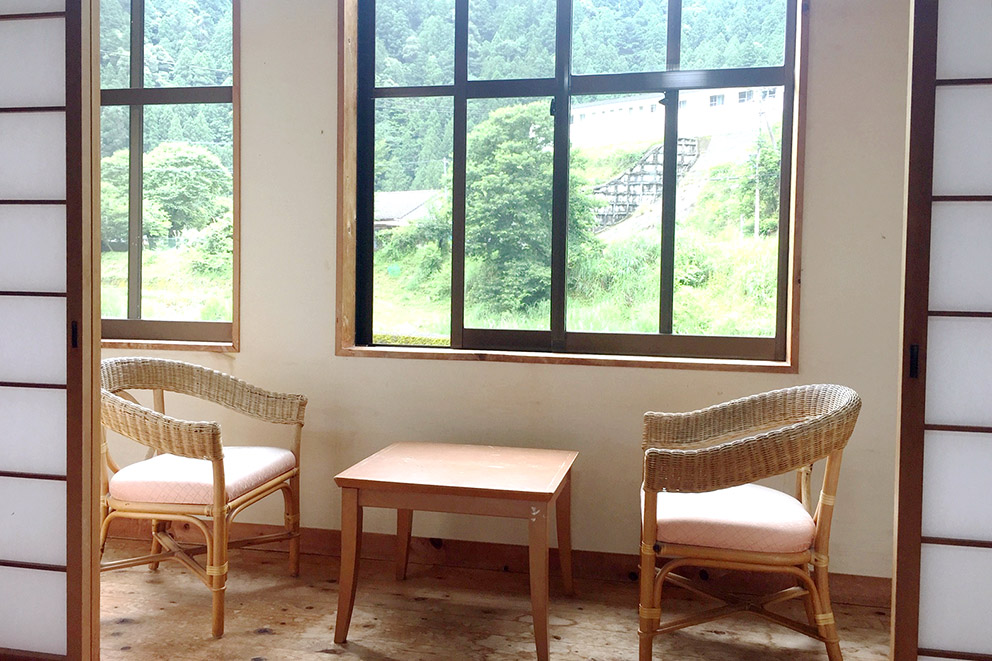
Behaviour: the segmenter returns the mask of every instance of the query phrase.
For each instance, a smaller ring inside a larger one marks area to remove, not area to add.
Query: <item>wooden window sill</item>
[[[799,366],[787,361],[768,361],[646,356],[625,356],[598,354],[574,354],[539,352],[481,350],[462,350],[432,347],[382,346],[338,346],[336,355],[346,357],[365,357],[527,363],[566,365],[655,368],[796,374]]]
[[[112,350],[118,349],[125,350],[150,350],[187,351],[199,351],[225,353],[236,353],[240,350],[235,344],[228,342],[165,341],[161,340],[142,340],[128,339],[124,340],[104,339],[101,342],[101,349]]]

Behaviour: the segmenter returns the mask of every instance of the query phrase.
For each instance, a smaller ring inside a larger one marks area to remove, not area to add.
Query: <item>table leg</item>
[[[570,595],[574,594],[572,561],[571,526],[571,480],[570,473],[566,477],[561,491],[555,504],[559,560],[565,592]]]
[[[397,509],[397,522],[395,566],[396,580],[404,580],[406,576],[409,550],[412,528],[413,510],[407,509]]]
[[[548,575],[549,571],[548,542],[548,522],[547,511],[543,503],[538,506],[532,506],[529,524],[529,567],[532,614],[538,661],[547,661],[549,657],[548,607],[549,597]]]
[[[342,488],[342,497],[341,567],[340,568],[338,606],[334,636],[335,643],[342,643],[346,641],[352,615],[356,592],[358,568],[361,549],[363,511],[358,502],[358,490],[353,488]]]

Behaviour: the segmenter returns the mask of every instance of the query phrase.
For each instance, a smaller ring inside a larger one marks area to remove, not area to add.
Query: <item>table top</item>
[[[522,500],[550,500],[561,485],[578,453],[573,451],[438,443],[396,443],[381,450],[337,475],[334,481],[341,487],[455,495],[478,496]]]

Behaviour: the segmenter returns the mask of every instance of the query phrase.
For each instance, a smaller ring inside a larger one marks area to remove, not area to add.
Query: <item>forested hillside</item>
[[[774,332],[780,131],[780,117],[759,115],[762,119],[737,136],[693,135],[712,150],[686,182],[680,182],[676,259],[675,332],[696,334],[769,335]],[[549,98],[468,100],[468,160],[466,166],[466,327],[548,329],[550,316],[550,200],[551,166]],[[379,192],[432,189],[441,191],[431,218],[377,234],[373,331],[379,342],[445,343],[450,322],[450,199],[452,147],[452,104],[449,98],[377,99],[375,114],[375,190]],[[603,332],[658,332],[660,278],[660,205],[646,205],[622,228],[600,232],[594,225],[594,209],[605,202],[592,194],[592,187],[619,174],[659,141],[661,134],[600,140],[598,147],[572,146],[570,170],[567,329]],[[785,0],[685,0],[683,4],[681,67],[708,69],[781,65],[784,57]],[[666,69],[667,2],[634,0],[575,0],[573,20],[572,70],[574,74],[625,73]],[[554,76],[555,0],[470,0],[468,77],[475,80]],[[450,0],[377,0],[376,7],[375,77],[378,86],[440,85],[453,83],[454,3]],[[582,107],[606,97],[573,99],[573,118]],[[606,133],[628,121],[617,117]]]
[[[230,319],[232,232],[233,107],[230,103],[145,106],[143,116],[143,237],[145,245],[143,284],[143,317],[148,318],[187,319]],[[232,0],[145,0],[145,37],[143,81],[145,88],[231,86],[233,78]],[[113,106],[101,108],[101,204],[102,212],[104,316],[122,317],[126,308],[128,218],[129,106]],[[101,5],[101,89],[130,88],[130,0],[102,0]]]

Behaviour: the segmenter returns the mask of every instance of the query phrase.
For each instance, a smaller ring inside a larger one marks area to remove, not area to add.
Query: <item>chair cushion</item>
[[[110,496],[120,501],[208,505],[213,503],[213,470],[211,461],[164,454],[122,468],[111,479],[109,485]],[[295,467],[296,461],[292,452],[281,448],[267,447],[226,447],[224,449],[224,465],[227,499],[231,501]]]
[[[815,531],[813,519],[799,501],[790,495],[777,490],[753,484],[700,493],[657,493],[658,541],[665,543],[775,553],[791,553],[807,550],[811,547]]]

